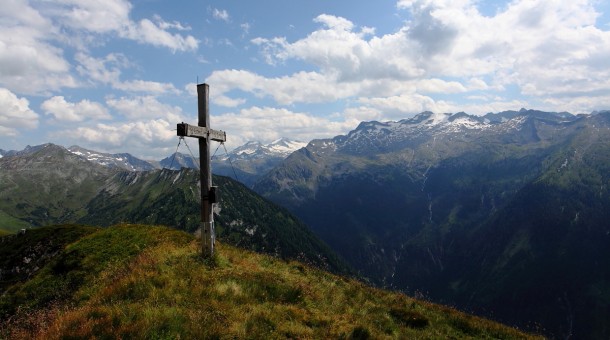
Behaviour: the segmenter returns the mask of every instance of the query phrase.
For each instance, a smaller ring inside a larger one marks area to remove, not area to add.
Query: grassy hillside
[[[213,176],[213,183],[219,186],[220,194],[220,202],[216,207],[215,219],[217,236],[221,241],[247,249],[271,254],[284,258],[297,259],[337,272],[348,272],[348,268],[327,245],[323,243],[301,222],[286,210],[261,197],[240,183],[227,177]],[[183,169],[179,171],[167,170],[151,172],[122,172],[114,176],[99,194],[87,204],[88,215],[76,222],[80,223],[105,226],[122,222],[166,225],[182,230],[193,232],[199,227],[200,219],[199,172],[194,169]]]
[[[30,224],[24,221],[11,216],[0,210],[0,233],[5,232],[9,233],[17,231],[26,228],[30,227]]]
[[[0,239],[0,296],[12,286],[31,278],[50,261],[63,251],[67,245],[76,241],[84,236],[97,230],[96,228],[76,225],[59,225],[52,227],[45,227],[35,230],[28,230],[23,234],[4,235]],[[2,315],[3,307],[0,307],[0,316]],[[4,302],[0,302],[0,306],[4,306]]]
[[[42,228],[20,235],[2,237],[3,248],[18,244],[20,236],[38,239],[35,234],[44,233],[53,241],[68,240],[80,231],[83,235],[64,247],[28,278],[10,286],[0,298],[0,338],[88,338],[93,337],[200,338],[510,338],[535,338],[499,324],[458,312],[452,309],[416,300],[400,294],[371,288],[353,280],[347,279],[295,262],[290,262],[220,244],[216,258],[205,262],[199,258],[197,242],[191,235],[168,228],[139,225],[118,225],[107,228],[67,227]],[[13,247],[14,251],[7,257],[22,258],[24,248]],[[10,269],[3,264],[3,272]]]
[[[111,169],[88,161],[71,153],[64,148],[53,144],[44,144],[23,155],[12,157],[3,157],[0,161],[0,228],[14,230],[34,226],[73,222],[87,213],[82,203],[89,201],[98,191],[99,185],[104,182],[106,178],[115,172]]]

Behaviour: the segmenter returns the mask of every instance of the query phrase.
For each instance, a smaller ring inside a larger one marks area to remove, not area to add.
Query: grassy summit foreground
[[[0,248],[9,256],[20,259],[28,249],[55,249],[60,242],[63,246],[45,261],[39,261],[41,268],[5,287],[0,302],[0,338],[112,338],[116,337],[173,338],[480,338],[522,339],[535,337],[497,323],[464,314],[453,309],[413,299],[401,294],[372,288],[354,280],[336,276],[294,261],[290,262],[220,244],[216,258],[205,262],[199,258],[199,243],[190,234],[166,228],[141,225],[118,225],[102,229],[73,226],[52,227],[29,231],[24,235],[4,236]],[[33,240],[30,248],[22,246],[26,237]],[[7,256],[2,266],[16,266]],[[35,237],[37,233],[44,233],[44,237]]]

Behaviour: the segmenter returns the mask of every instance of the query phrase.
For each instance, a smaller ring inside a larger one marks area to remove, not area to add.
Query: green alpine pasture
[[[84,338],[207,338],[230,339],[236,338],[363,339],[405,338],[434,339],[462,338],[481,339],[528,339],[537,337],[497,323],[468,315],[450,308],[414,299],[399,293],[372,288],[356,280],[335,275],[295,261],[289,261],[240,249],[220,243],[214,259],[202,260],[199,253],[199,241],[189,234],[165,227],[141,225],[115,225],[105,229],[80,226],[59,226],[29,230],[25,235],[2,236],[3,248],[10,244],[17,244],[8,258],[23,256],[23,238],[28,237],[35,243],[45,239],[57,240],[52,244],[62,244],[62,249],[46,261],[38,271],[6,288],[0,298],[0,338],[36,338],[53,339]]]

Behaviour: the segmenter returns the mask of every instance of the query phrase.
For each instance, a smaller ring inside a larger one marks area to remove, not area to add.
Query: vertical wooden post
[[[215,234],[213,210],[213,205],[218,198],[216,190],[212,191],[212,179],[210,153],[210,141],[226,142],[226,133],[221,130],[214,130],[209,127],[209,86],[206,84],[197,84],[198,102],[198,127],[184,123],[177,124],[177,135],[181,137],[194,137],[199,139],[200,159],[200,178],[201,200],[201,222],[200,226],[202,241],[202,256],[205,258],[214,256]]]
[[[204,138],[199,138],[200,160],[200,175],[201,197],[201,226],[202,248],[202,254],[204,258],[214,256],[215,235],[213,209],[213,204],[210,200],[209,194],[211,189],[212,181],[210,158],[210,139],[209,134]],[[197,84],[198,102],[198,126],[208,128],[209,120],[209,84]]]

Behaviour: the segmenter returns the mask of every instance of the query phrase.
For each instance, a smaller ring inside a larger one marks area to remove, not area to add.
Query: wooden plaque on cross
[[[177,125],[177,135],[183,137],[192,137],[197,138],[199,142],[200,162],[201,213],[201,220],[202,256],[205,258],[214,256],[215,232],[214,225],[213,206],[217,197],[215,189],[212,185],[211,163],[210,156],[210,141],[226,142],[226,134],[224,131],[214,130],[209,127],[209,84],[197,84],[198,102],[198,117],[199,121],[197,126],[181,123]]]

